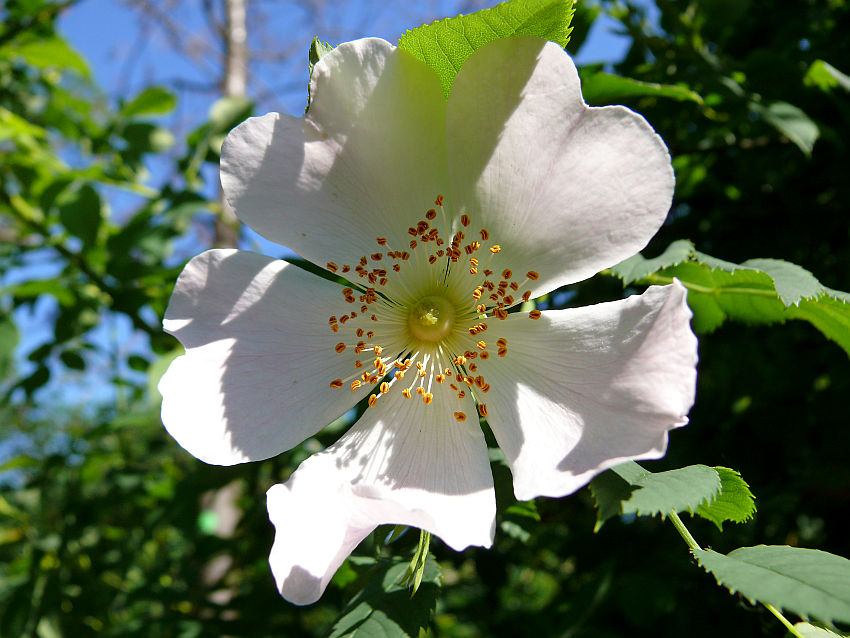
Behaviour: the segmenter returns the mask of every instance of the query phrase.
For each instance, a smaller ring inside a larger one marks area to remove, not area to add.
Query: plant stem
[[[678,515],[674,512],[670,512],[668,516],[671,521],[691,550],[701,550],[701,547],[690,533]]]
[[[671,511],[668,515],[669,519],[692,551],[700,551],[702,548],[693,537],[677,513]],[[762,603],[788,630],[792,635],[798,638],[805,638],[794,626],[779,610],[769,603],[763,602]]]
[[[790,633],[798,638],[805,638],[794,626],[790,621],[786,619],[782,613],[772,605],[768,603],[762,603],[788,630]]]

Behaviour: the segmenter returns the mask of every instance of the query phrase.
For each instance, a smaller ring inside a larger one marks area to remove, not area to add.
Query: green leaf
[[[170,112],[176,106],[176,98],[173,93],[162,87],[151,87],[144,90],[132,100],[123,106],[121,110],[121,116],[126,117],[132,117],[138,115],[162,114]]]
[[[599,105],[618,104],[623,100],[631,98],[649,97],[673,99],[679,101],[691,101],[700,104],[704,101],[697,93],[684,86],[674,85],[665,85],[640,81],[630,78],[602,72],[588,72],[584,70],[580,72],[582,83],[582,93],[586,102],[592,105]]]
[[[533,36],[553,41],[564,48],[569,40],[570,24],[574,11],[574,0],[513,0],[467,15],[444,19],[406,32],[399,40],[399,48],[406,50],[436,71],[440,78],[444,93],[447,97],[455,77],[465,61],[475,50],[494,40],[523,35]]]
[[[775,128],[796,145],[809,157],[811,153],[815,142],[820,134],[818,126],[799,108],[786,102],[778,101],[765,106],[754,102],[749,106],[769,124]]]
[[[653,473],[633,462],[627,462],[599,475],[591,482],[590,487],[598,508],[596,529],[598,530],[607,519],[618,515],[665,516],[671,512],[694,511],[699,507],[714,500],[721,491],[721,479],[716,469],[702,465],[695,465],[665,472]]]
[[[12,369],[14,364],[14,354],[19,342],[20,338],[19,332],[16,325],[10,316],[0,317],[0,381],[4,380]]]
[[[846,75],[828,63],[819,59],[814,61],[804,77],[804,84],[817,87],[824,91],[830,92],[832,88],[839,87],[850,92],[850,76]]]
[[[80,188],[63,196],[58,208],[60,221],[71,234],[81,239],[86,246],[94,245],[102,219],[101,200],[97,191],[90,184],[83,184]]]
[[[647,284],[670,284],[676,277],[688,290],[688,302],[694,314],[692,325],[696,333],[710,333],[729,319],[751,324],[769,324],[792,319],[806,320],[850,354],[850,295],[825,287],[809,272],[795,264],[776,259],[753,259],[740,264],[723,261],[693,250],[689,243],[682,240],[674,243],[659,257],[649,260],[637,254],[614,267],[609,271],[622,279],[626,285],[636,282]]]
[[[328,43],[320,41],[318,37],[314,37],[310,47],[308,56],[309,60],[309,69],[311,74],[314,65],[326,54],[333,50],[334,47]]]
[[[722,523],[726,521],[741,523],[749,520],[756,511],[755,500],[747,484],[737,471],[723,467],[714,467],[721,479],[721,488],[717,498],[709,503],[704,503],[696,509],[695,514],[711,521],[722,531]]]
[[[827,628],[814,625],[807,622],[799,622],[794,625],[795,630],[805,638],[839,638],[846,637],[850,634],[844,632],[838,633]]]
[[[648,259],[639,254],[625,260],[610,269],[611,273],[623,280],[624,285],[628,285],[665,268],[676,265],[690,259],[694,253],[694,245],[688,240],[679,240],[671,243],[665,251],[657,257]]]
[[[13,50],[14,54],[23,58],[28,64],[40,68],[53,68],[74,70],[83,76],[88,77],[90,73],[87,63],[74,49],[63,40],[55,35],[48,38],[33,41],[18,45]]]
[[[823,551],[785,546],[761,546],[740,548],[726,555],[709,550],[695,550],[694,554],[702,567],[714,575],[718,583],[734,593],[738,592],[751,601],[769,604],[805,617],[812,617],[830,623],[834,621],[850,622],[850,560]]]
[[[212,133],[225,133],[246,119],[250,116],[253,108],[253,102],[247,98],[238,96],[231,96],[218,99],[211,107],[209,113],[209,123]]]
[[[428,555],[422,575],[421,585],[415,596],[411,596],[409,590],[400,583],[408,567],[408,562],[383,560],[376,563],[366,585],[347,605],[339,619],[335,622],[329,638],[355,637],[360,638],[405,638],[409,636],[419,636],[420,628],[427,627],[436,604],[437,594],[439,590],[439,569],[432,555]]]

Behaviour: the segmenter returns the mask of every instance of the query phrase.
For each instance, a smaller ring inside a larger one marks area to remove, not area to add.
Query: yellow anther
[[[388,393],[390,387],[389,383],[385,381],[381,383],[380,387],[380,391],[383,395],[384,394]]]
[[[532,310],[533,311],[530,311],[528,317],[534,320],[538,320],[541,316],[541,312],[538,310]]]
[[[466,363],[466,359],[463,355],[459,355],[454,359],[454,363],[459,366],[461,366],[465,364]]]
[[[466,385],[471,387],[474,383],[474,379],[469,376],[467,376],[463,378],[464,383],[466,383]]]
[[[346,349],[346,345],[344,343],[340,342],[334,348],[337,353],[341,353]]]
[[[481,390],[483,393],[487,393],[488,392],[490,388],[490,384],[485,383]]]
[[[359,360],[356,360],[354,364],[354,367],[358,369],[362,367],[363,363]]]
[[[478,405],[478,411],[479,415],[483,418],[487,418],[487,408],[486,404],[482,403],[481,403],[479,404]]]
[[[428,405],[432,403],[433,399],[433,394],[431,393],[425,393],[422,395],[423,403],[427,405]]]
[[[497,345],[500,347],[506,347],[507,345],[507,340],[504,338],[499,338],[497,341]]]
[[[476,308],[476,310],[479,314],[484,313],[485,313],[487,308],[485,304],[479,304]]]
[[[466,394],[466,392],[462,390],[456,394],[459,399],[461,399],[465,398]]]
[[[494,254],[495,254],[499,253],[501,249],[500,245],[497,244],[490,247],[490,252]]]
[[[487,346],[486,342],[482,340],[483,341],[480,341],[476,344],[478,349],[483,351],[484,350],[485,350]]]
[[[355,391],[361,386],[361,381],[359,380],[353,380],[350,386],[353,393]]]
[[[330,388],[333,389],[337,389],[341,388],[344,384],[342,380],[343,379],[336,379],[330,382]]]
[[[465,413],[461,412],[456,412],[455,411],[454,416],[457,421],[461,422],[465,421],[467,417]]]
[[[444,374],[439,374],[435,376],[435,379],[437,383],[444,383],[446,379],[446,378]]]
[[[424,389],[422,386],[420,386],[416,388],[416,391],[418,395],[422,396],[425,394],[425,390]]]
[[[478,272],[477,268],[473,267],[472,266],[469,270],[469,274],[472,275],[476,275]]]
[[[378,396],[372,393],[369,397],[368,402],[368,406],[373,408],[376,404],[378,400]]]
[[[376,346],[375,345],[374,350],[375,355],[379,356],[381,355],[383,351],[382,347],[378,346]]]
[[[411,397],[411,392],[409,388],[406,388],[402,390],[402,394],[404,398],[410,399]]]

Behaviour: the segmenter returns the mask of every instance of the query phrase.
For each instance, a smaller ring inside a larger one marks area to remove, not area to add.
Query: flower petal
[[[332,390],[329,383],[353,370],[354,353],[349,349],[338,355],[333,348],[340,338],[328,328],[328,316],[346,305],[338,286],[287,263],[240,250],[210,250],[191,260],[179,277],[164,320],[164,329],[177,337],[186,348],[186,355],[177,358],[160,381],[159,389],[163,397],[162,420],[169,433],[191,454],[211,464],[227,465],[268,458],[293,447],[351,408],[364,394],[343,388]]]
[[[404,249],[409,241],[406,232],[446,189],[445,102],[437,75],[423,63],[385,41],[372,38],[341,44],[321,59],[314,68],[311,83],[312,102],[305,118],[274,114],[248,120],[230,132],[222,148],[221,175],[224,192],[240,219],[269,239],[283,244],[322,267],[329,261],[354,265],[360,257],[377,251],[376,237],[386,237],[393,248]]]
[[[658,230],[667,215],[675,181],[666,146],[642,117],[623,107],[588,108],[582,99],[578,74],[568,55],[553,43],[531,38],[496,40],[473,53],[458,74],[449,97],[447,116],[450,187],[449,202],[462,206],[489,231],[491,239],[501,244],[500,262],[517,272],[536,271],[541,276],[532,289],[532,297],[587,277],[638,252]]]
[[[470,545],[491,546],[495,524],[495,498],[486,444],[475,414],[461,423],[451,415],[456,396],[447,390],[436,391],[434,402],[427,406],[419,398],[403,399],[398,388],[391,389],[336,444],[304,461],[286,484],[273,486],[268,493],[269,515],[277,530],[270,561],[281,595],[300,605],[316,601],[343,560],[376,525],[388,523],[414,526],[430,531],[458,551]]]
[[[677,280],[670,286],[651,286],[644,294],[623,300],[573,309],[544,312],[536,322],[523,314],[516,314],[490,328],[491,336],[506,338],[508,353],[504,358],[492,357],[478,365],[492,388],[486,397],[489,424],[512,469],[516,496],[523,501],[541,495],[559,497],[575,491],[603,470],[629,459],[660,458],[666,450],[668,429],[684,425],[695,395],[697,342],[689,326],[690,311],[686,303],[686,289]]]

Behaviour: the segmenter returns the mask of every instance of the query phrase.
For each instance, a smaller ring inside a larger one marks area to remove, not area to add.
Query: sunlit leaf
[[[88,76],[90,72],[86,61],[66,42],[57,36],[53,36],[48,38],[35,40],[17,45],[13,50],[14,54],[21,57],[29,64],[36,67],[43,68],[71,69],[84,76]]]
[[[739,548],[726,555],[709,550],[697,550],[694,554],[703,568],[714,575],[718,583],[734,593],[739,593],[751,601],[771,604],[777,608],[790,611],[805,617],[811,617],[828,622],[838,621],[850,623],[850,560],[823,551],[786,546],[761,546]]]
[[[759,114],[764,120],[784,135],[802,150],[807,155],[811,155],[814,145],[820,134],[817,124],[813,121],[800,109],[790,103],[779,101],[766,106],[756,103],[751,104],[752,110]]]
[[[386,560],[378,561],[373,567],[366,585],[348,604],[332,628],[330,638],[354,637],[361,638],[405,638],[409,636],[419,636],[420,628],[426,628],[436,604],[436,600],[439,589],[439,569],[432,555],[428,555],[422,574],[421,584],[416,594],[412,597],[408,588],[401,584],[409,565],[408,561]]]
[[[597,530],[609,518],[617,515],[664,516],[671,512],[694,511],[700,506],[714,500],[720,492],[721,482],[718,472],[713,468],[702,465],[695,465],[665,472],[653,473],[633,462],[627,462],[603,473],[591,482],[590,487],[598,508]]]
[[[722,523],[728,521],[739,523],[749,520],[756,511],[755,500],[747,484],[737,471],[723,467],[714,467],[720,476],[721,484],[721,490],[714,500],[700,505],[694,513],[711,521],[722,531]]]
[[[804,83],[810,86],[816,86],[822,90],[829,91],[833,88],[840,87],[846,91],[850,91],[850,77],[840,71],[830,64],[823,60],[818,59],[813,62],[806,74],[804,78]]]
[[[603,105],[618,104],[622,101],[632,98],[649,97],[672,99],[678,101],[690,101],[702,104],[702,98],[695,92],[683,86],[671,85],[665,85],[640,81],[630,78],[599,71],[590,73],[585,72],[581,73],[582,85],[582,93],[586,102],[592,105]]]
[[[768,324],[793,319],[807,320],[850,354],[850,294],[824,287],[810,272],[795,264],[776,259],[754,259],[738,264],[717,259],[694,250],[688,242],[678,240],[659,257],[650,260],[637,255],[612,268],[611,272],[623,279],[625,283],[670,284],[676,277],[688,288],[688,302],[694,313],[692,325],[697,333],[711,332],[728,319],[754,324]]]
[[[492,41],[513,36],[528,35],[550,40],[564,48],[569,40],[570,24],[574,10],[574,0],[510,0],[494,7],[471,14],[444,19],[406,32],[399,40],[399,47],[409,52],[435,70],[440,78],[444,93],[447,97],[453,81],[464,62],[475,50]]]
[[[170,112],[176,105],[176,96],[168,90],[162,87],[149,87],[143,91],[132,100],[123,106],[120,113],[124,117],[132,117],[138,115],[157,115]]]

